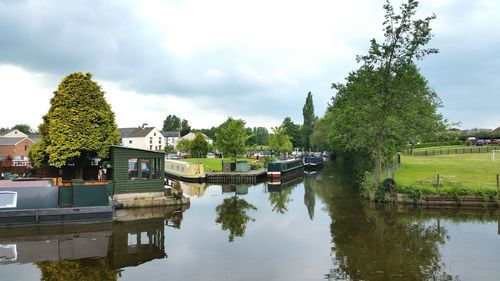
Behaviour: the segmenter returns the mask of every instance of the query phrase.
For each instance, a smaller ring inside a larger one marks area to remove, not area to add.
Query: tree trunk
[[[78,160],[79,161],[76,161],[75,178],[79,179],[83,179],[84,170],[85,162],[87,156],[85,152],[82,152]]]

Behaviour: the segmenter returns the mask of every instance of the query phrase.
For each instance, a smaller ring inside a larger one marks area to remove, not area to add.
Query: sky
[[[161,128],[165,118],[171,113],[188,120],[192,128],[208,128],[219,125],[229,117],[244,119],[249,127],[263,126],[269,128],[279,125],[287,116],[300,125],[303,121],[302,110],[308,91],[312,92],[316,115],[323,116],[328,102],[335,93],[331,88],[331,83],[344,82],[348,74],[358,68],[355,57],[367,53],[370,38],[382,39],[383,0],[357,0],[343,1],[321,0],[254,0],[250,1],[230,0],[154,0],[148,1],[100,0],[80,1],[0,0],[0,127],[11,127],[17,124],[28,124],[34,128],[40,124],[50,105],[50,99],[62,79],[71,72],[91,72],[95,81],[102,87],[115,115],[118,127],[135,127],[144,123]],[[430,55],[418,63],[422,73],[444,103],[440,111],[450,122],[461,122],[460,128],[495,128],[500,126],[500,0],[421,0],[417,15],[419,19],[436,13],[437,19],[431,22],[434,37],[428,46],[440,49],[439,54]],[[398,9],[402,0],[393,0],[392,4]]]

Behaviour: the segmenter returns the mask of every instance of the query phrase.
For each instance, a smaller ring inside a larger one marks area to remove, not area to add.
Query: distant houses
[[[163,135],[160,130],[154,127],[150,127],[146,124],[142,124],[144,125],[134,128],[119,128],[121,136],[121,146],[133,148],[154,151],[163,151],[166,145],[165,137]]]
[[[0,137],[0,161],[6,160],[13,161],[13,163],[21,161],[29,161],[28,157],[30,148],[32,147],[35,141],[26,134],[18,130],[13,130]]]
[[[166,140],[167,145],[171,147],[176,147],[178,142],[180,139],[181,138],[180,131],[168,131],[166,132],[162,131],[162,133]]]
[[[181,138],[181,139],[185,139],[191,141],[195,139],[196,133],[192,132],[190,132]],[[211,145],[213,145],[214,140],[208,137],[208,136],[203,133],[202,134],[203,136],[207,142]]]

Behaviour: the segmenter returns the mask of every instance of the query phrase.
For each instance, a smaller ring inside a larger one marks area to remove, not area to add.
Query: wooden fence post
[[[496,176],[496,181],[497,193],[497,197],[498,195],[500,184],[500,176],[498,173]]]
[[[437,190],[439,188],[440,176],[441,175],[437,174],[436,186]]]

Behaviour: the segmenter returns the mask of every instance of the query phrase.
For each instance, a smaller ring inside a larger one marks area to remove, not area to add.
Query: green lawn
[[[493,193],[497,192],[496,181],[496,175],[500,173],[500,155],[498,155],[495,163],[492,162],[491,153],[459,154],[432,156],[402,156],[401,162],[401,168],[395,172],[395,178],[399,190],[403,192],[410,192],[417,189],[424,193],[456,194],[458,192],[473,194],[477,194],[482,192]],[[435,186],[438,173],[440,177],[440,184],[438,188]]]
[[[222,161],[229,161],[232,159],[226,158],[189,158],[183,160],[188,162],[195,163],[199,163],[204,164],[205,170],[206,171],[221,172],[222,170]],[[249,161],[250,164],[254,163],[256,159],[237,159],[240,160],[244,160]]]

